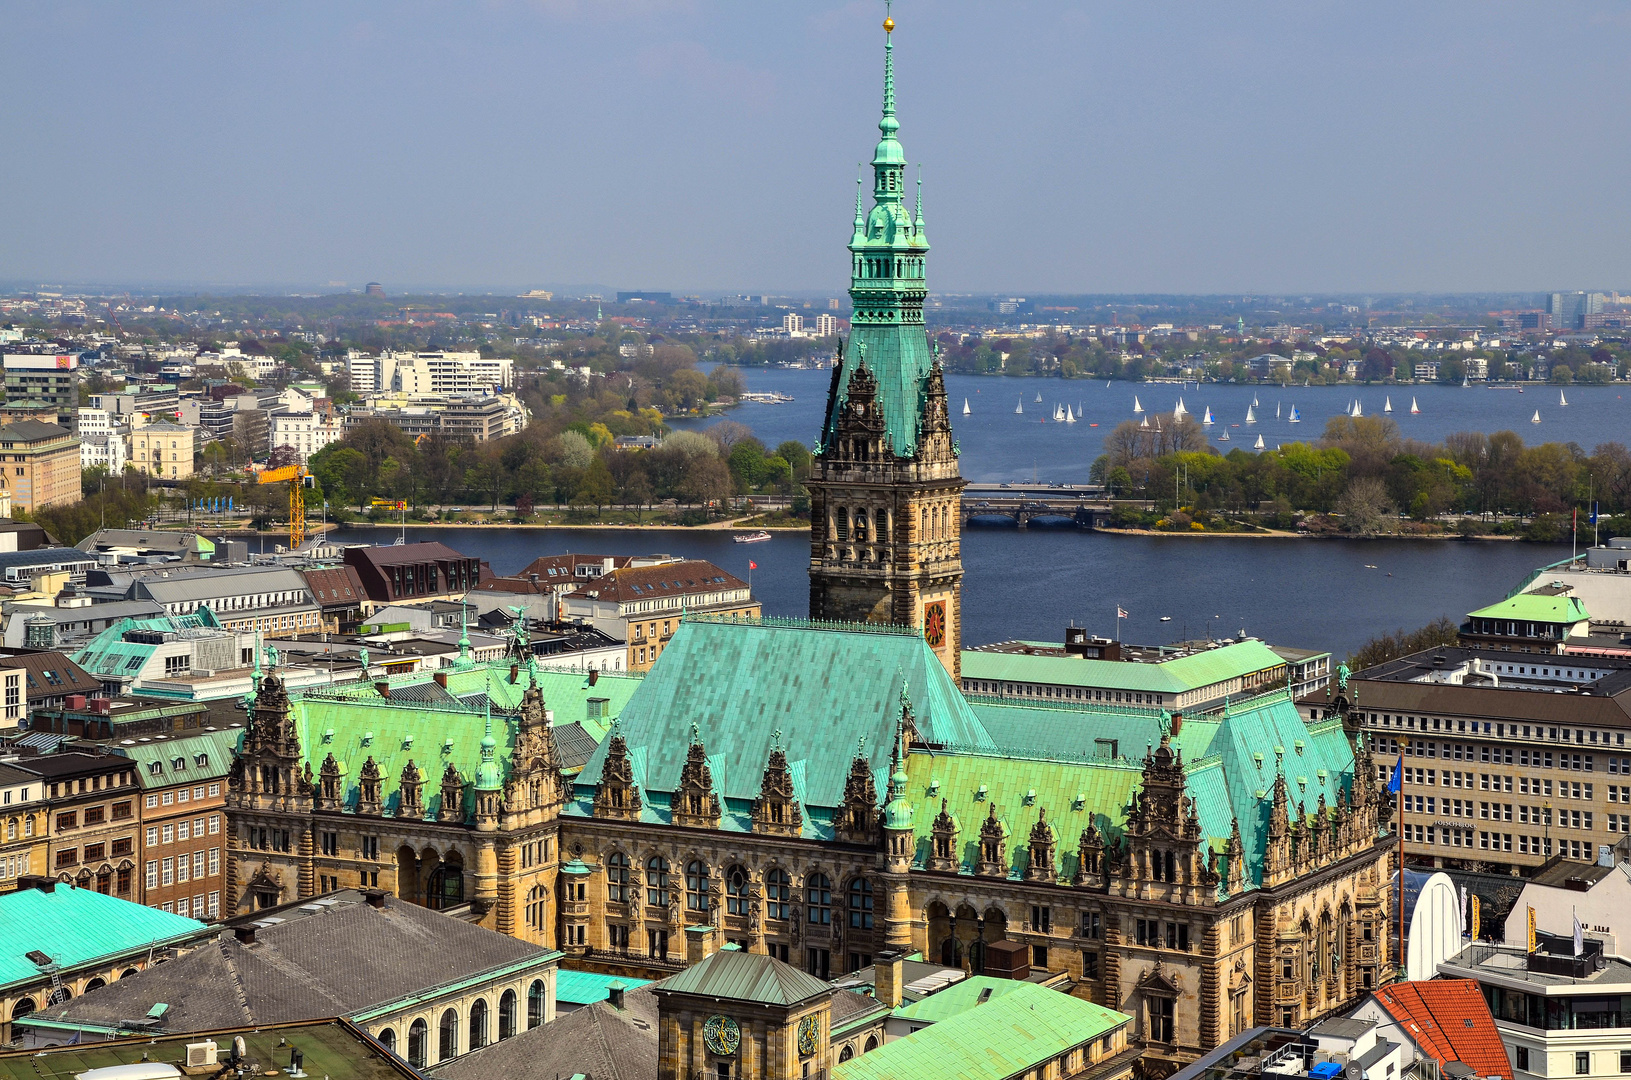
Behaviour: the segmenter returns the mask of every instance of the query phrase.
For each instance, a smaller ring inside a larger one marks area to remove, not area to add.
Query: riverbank
[[[1108,535],[1146,537],[1278,539],[1356,541],[1482,541],[1525,542],[1522,537],[1511,535],[1480,534],[1466,535],[1451,533],[1425,534],[1381,534],[1364,536],[1336,533],[1308,533],[1279,530],[1267,530],[1251,532],[1209,531],[1172,531],[1118,528],[1100,528],[1092,531]]]

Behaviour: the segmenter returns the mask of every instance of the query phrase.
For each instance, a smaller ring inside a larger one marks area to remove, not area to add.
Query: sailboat
[[[1362,409],[1361,404],[1358,399],[1355,399],[1350,415],[1352,418],[1358,418],[1362,416]]]
[[[1189,413],[1186,409],[1180,396],[1174,409],[1173,414],[1175,418],[1181,418]]]
[[[1203,425],[1208,427],[1214,425],[1214,420],[1208,406],[1205,410],[1202,422]]]
[[[1019,401],[1016,405],[1016,414],[1023,414],[1023,398],[1021,394]]]
[[[1470,388],[1470,379],[1468,376],[1464,375],[1462,387],[1465,388]]]
[[[1136,394],[1135,395],[1133,410],[1134,415],[1141,414],[1145,411],[1142,407]]]
[[[1038,392],[1035,399],[1035,403],[1042,403],[1042,395]]]
[[[1568,403],[1564,392],[1560,390],[1560,407],[1567,407]]]
[[[971,415],[970,403],[966,397],[962,411],[962,416],[967,416]]]
[[[1252,425],[1256,423],[1255,412],[1253,407],[1249,406],[1245,420],[1245,424]]]
[[[1065,418],[1064,422],[1067,424],[1074,424],[1076,420],[1075,416],[1071,410],[1071,406],[1066,406]]]
[[[1142,429],[1146,429],[1150,428],[1148,415],[1141,419],[1139,426]]]
[[[1226,429],[1219,437],[1217,441],[1222,442],[1227,442],[1231,441],[1231,437]]]
[[[1300,422],[1300,416],[1297,408],[1294,404],[1291,409],[1288,418],[1288,423],[1295,424]]]
[[[1264,438],[1262,434],[1259,434],[1253,447],[1254,450],[1262,451],[1266,449]]]
[[[1412,416],[1421,413],[1415,397],[1413,395],[1409,412]]]
[[[1384,414],[1391,413],[1392,409],[1390,395],[1385,397],[1384,408],[1383,410]]]
[[[1531,422],[1533,424],[1538,424],[1542,422],[1538,409],[1537,409],[1532,417]]]
[[[1277,401],[1276,410],[1276,418],[1277,420],[1281,418],[1281,403]]]
[[[1054,422],[1063,422],[1064,417],[1063,412],[1063,406],[1057,403],[1056,404],[1055,411],[1053,415]]]
[[[1255,393],[1251,404],[1252,407],[1256,407],[1260,404],[1257,397]]]

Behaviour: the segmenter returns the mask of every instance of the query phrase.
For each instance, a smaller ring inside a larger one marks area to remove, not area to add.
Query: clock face
[[[732,1018],[715,1014],[709,1017],[704,1021],[703,1034],[705,1045],[710,1052],[722,1056],[733,1056],[740,1046],[740,1030],[736,1021]]]
[[[937,602],[928,605],[925,609],[924,620],[924,632],[927,643],[934,648],[938,648],[944,644],[946,631],[946,610],[944,602]]]
[[[819,1032],[819,1023],[816,1016],[811,1015],[803,1018],[799,1023],[797,1031],[798,1043],[798,1051],[801,1056],[811,1056],[815,1054],[817,1046],[817,1039]]]

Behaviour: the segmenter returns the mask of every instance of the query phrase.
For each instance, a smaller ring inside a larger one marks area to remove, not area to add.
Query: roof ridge
[[[249,1002],[246,990],[242,983],[241,974],[223,936],[217,936],[216,946],[223,958],[229,977],[234,998],[246,1021],[253,1024],[258,1022]]]

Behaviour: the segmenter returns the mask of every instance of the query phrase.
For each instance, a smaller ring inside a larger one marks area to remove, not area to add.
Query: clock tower
[[[851,243],[852,331],[834,366],[825,416],[807,487],[811,493],[811,619],[916,626],[954,679],[960,676],[960,493],[964,485],[951,430],[942,370],[924,327],[927,242],[919,179],[915,212],[905,204],[906,158],[897,137],[891,17],[885,20],[885,65],[881,135],[873,159],[873,207],[867,212],[859,180]]]

